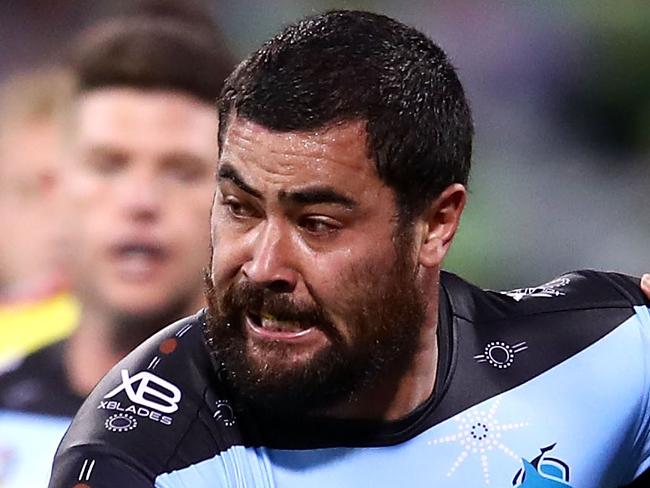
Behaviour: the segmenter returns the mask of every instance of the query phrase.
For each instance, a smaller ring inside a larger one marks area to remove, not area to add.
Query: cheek
[[[93,175],[77,169],[74,173],[65,178],[62,185],[62,206],[64,206],[68,216],[87,218],[86,216],[97,212],[101,209],[110,205],[111,199],[111,187],[101,179]]]
[[[186,192],[179,192],[173,200],[168,199],[165,203],[167,209],[179,232],[187,234],[191,234],[202,239],[210,236],[210,213],[211,191],[211,187],[207,187],[198,191]]]
[[[198,188],[191,191],[181,191],[169,192],[166,197],[159,225],[162,233],[166,239],[170,240],[187,262],[194,263],[200,262],[206,267],[209,262],[210,230],[210,204],[211,192],[210,187],[202,189]]]
[[[102,179],[86,168],[77,166],[71,169],[64,179],[64,189],[70,197],[75,200],[86,200],[91,199],[99,194],[106,193],[106,184]]]
[[[246,261],[245,248],[240,239],[229,232],[221,225],[219,225],[218,219],[213,218],[212,225],[212,242],[211,271],[214,282],[218,287],[231,280],[236,276],[242,266]]]
[[[349,317],[352,308],[358,307],[361,300],[373,289],[373,285],[379,283],[382,274],[389,272],[394,260],[394,252],[392,248],[383,252],[371,247],[362,247],[356,250],[350,248],[316,258],[305,276],[305,281],[321,303],[336,320],[345,322]]]
[[[221,269],[225,267],[241,265],[245,263],[250,252],[251,247],[251,243],[254,243],[254,229],[247,228],[245,229],[239,224],[233,222],[231,217],[228,216],[227,211],[224,206],[220,204],[216,201],[212,209],[210,223],[210,233],[213,250],[213,267]]]
[[[102,235],[106,232],[105,228],[111,226],[113,222],[106,209],[109,196],[105,188],[94,179],[88,176],[75,174],[66,178],[61,188],[62,196],[60,202],[61,216],[66,232],[74,239],[80,241],[92,240],[92,236],[98,234]]]
[[[190,263],[202,262],[205,267],[209,264],[210,248],[210,242],[208,216],[199,214],[191,215],[186,214],[184,218],[176,220],[176,225],[166,227],[163,232],[167,239],[170,239],[179,250],[179,254],[183,256],[183,260]]]
[[[210,271],[213,283],[217,289],[224,289],[234,281],[237,277],[243,261],[237,253],[225,251],[221,248],[218,250],[213,252],[211,258],[211,267]]]

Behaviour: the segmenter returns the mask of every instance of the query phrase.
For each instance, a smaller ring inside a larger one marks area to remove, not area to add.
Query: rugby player
[[[650,313],[637,279],[618,274],[578,270],[539,285],[503,292],[482,290],[440,268],[455,234],[465,204],[472,145],[472,120],[461,83],[442,50],[418,31],[381,15],[352,11],[332,11],[292,24],[246,59],[227,80],[219,102],[219,149],[217,188],[212,207],[212,256],[206,283],[207,308],[162,330],[117,365],[86,400],[58,450],[49,487],[358,487],[432,486],[619,487],[639,477],[650,464],[648,393]]]

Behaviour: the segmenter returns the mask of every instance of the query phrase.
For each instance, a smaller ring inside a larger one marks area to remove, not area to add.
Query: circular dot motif
[[[216,404],[216,409],[213,415],[214,418],[222,422],[226,427],[232,427],[235,423],[235,417],[234,412],[231,406],[227,402],[223,401],[218,401]]]
[[[112,432],[125,432],[130,431],[136,428],[138,424],[137,419],[130,415],[122,413],[118,413],[110,416],[105,422],[105,428]]]
[[[472,438],[480,441],[487,438],[489,430],[485,423],[475,423],[471,428],[470,433]]]
[[[169,338],[167,339],[166,339],[160,344],[159,349],[161,353],[166,354],[170,354],[176,350],[178,343],[176,339],[174,338]]]
[[[510,367],[514,360],[515,353],[511,346],[503,342],[495,341],[496,342],[491,342],[486,345],[484,351],[484,355],[490,365],[496,368],[502,369]]]

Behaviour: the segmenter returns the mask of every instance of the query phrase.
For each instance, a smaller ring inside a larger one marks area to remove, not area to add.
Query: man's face
[[[209,217],[211,197],[214,190],[214,164],[217,152],[216,140],[217,122],[214,108],[190,96],[170,91],[146,91],[124,88],[94,90],[81,96],[76,109],[73,131],[73,159],[65,180],[70,207],[68,212],[72,234],[71,248],[75,265],[75,285],[82,302],[123,318],[158,317],[170,313],[185,313],[201,305],[202,268],[207,265],[209,254]]]
[[[399,234],[394,192],[378,178],[373,162],[367,156],[365,127],[361,122],[350,122],[325,131],[281,133],[235,117],[229,124],[218,169],[218,186],[212,211],[213,255],[207,295],[210,308],[208,331],[217,358],[229,372],[234,387],[247,399],[267,407],[320,408],[341,400],[366,385],[387,368],[404,368],[414,352],[424,312],[423,300],[416,285],[416,261],[408,226]]]
[[[56,120],[49,118],[40,118],[7,125],[0,141],[0,236],[0,285],[18,284],[47,276],[59,268],[58,216],[54,189],[63,159],[61,128]]]

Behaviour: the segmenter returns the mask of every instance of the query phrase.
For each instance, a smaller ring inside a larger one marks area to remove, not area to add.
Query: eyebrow
[[[302,189],[290,191],[281,190],[278,195],[280,201],[303,205],[326,204],[338,204],[350,209],[356,208],[358,204],[355,200],[343,194],[328,186],[315,186]],[[264,199],[262,193],[246,183],[238,172],[230,163],[223,163],[218,172],[219,179],[228,180],[247,193],[259,199]]]
[[[341,205],[349,209],[353,209],[357,207],[358,203],[351,198],[338,192],[332,188],[327,186],[315,186],[293,191],[279,191],[279,200],[303,205],[324,204],[336,204]]]
[[[230,181],[242,190],[247,193],[259,199],[263,199],[262,193],[252,187],[244,181],[237,171],[231,164],[227,163],[223,163],[218,171],[218,175],[219,179],[224,179]]]

